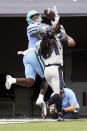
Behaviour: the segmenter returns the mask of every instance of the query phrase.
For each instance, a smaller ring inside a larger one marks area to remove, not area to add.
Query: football
[[[44,14],[52,20],[54,20],[55,16],[55,13],[53,9],[47,8],[48,9],[44,9]]]

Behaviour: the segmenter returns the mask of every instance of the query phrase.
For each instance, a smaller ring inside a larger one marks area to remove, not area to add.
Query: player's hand
[[[24,51],[18,51],[17,54],[20,55],[20,54],[23,55],[28,55],[26,54],[30,51],[28,49]]]
[[[60,32],[64,34],[66,34],[66,32],[63,26],[61,24],[60,27]]]

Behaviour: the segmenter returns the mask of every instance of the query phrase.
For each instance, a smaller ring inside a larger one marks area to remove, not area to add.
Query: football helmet
[[[42,24],[39,25],[37,29],[38,33],[38,35],[39,35],[41,39],[48,36],[50,33],[50,25],[42,23]]]
[[[32,10],[27,13],[27,18],[26,19],[29,25],[30,24],[34,24],[35,23],[32,19],[31,17],[35,15],[39,15],[40,23],[42,20],[41,16],[39,12],[35,10]]]

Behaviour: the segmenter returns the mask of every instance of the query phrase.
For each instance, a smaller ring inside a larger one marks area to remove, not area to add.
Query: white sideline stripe
[[[21,123],[19,124],[23,123],[27,123],[25,122],[10,122],[6,121],[8,122],[0,122],[0,125],[5,124],[12,124]]]
[[[41,122],[49,121],[47,122],[54,121],[58,121],[55,119],[56,120],[52,119],[43,119],[37,118],[39,119],[33,118],[29,119],[0,119],[0,124],[9,124],[22,123],[27,123],[31,122],[29,123],[34,122],[40,122],[43,121]],[[87,119],[67,119],[65,120],[63,121],[80,121],[87,120]]]
[[[41,118],[37,119],[38,118],[34,118],[30,119],[0,119],[0,122],[3,122],[1,121],[6,122],[12,121],[11,122],[15,121],[16,122],[24,122],[37,121],[56,121],[53,119],[39,119]]]
[[[10,124],[23,123],[33,122],[46,121],[55,121],[57,120],[49,119],[0,119],[0,125],[3,124]]]

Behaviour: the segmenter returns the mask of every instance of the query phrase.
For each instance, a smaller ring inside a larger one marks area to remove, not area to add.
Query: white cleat
[[[41,106],[41,108],[44,102],[43,98],[38,98],[36,102],[36,105]]]
[[[45,119],[46,119],[47,111],[47,106],[45,102],[44,102],[42,106],[42,118]]]
[[[20,55],[20,54],[23,55],[27,55],[29,51],[29,49],[25,51],[18,51],[17,54]]]
[[[13,84],[13,80],[11,79],[13,79],[10,75],[6,75],[6,80],[5,85],[6,89],[10,90],[8,89],[10,89],[12,84]]]

